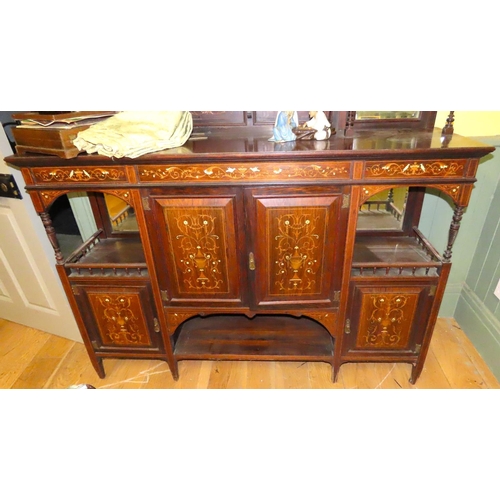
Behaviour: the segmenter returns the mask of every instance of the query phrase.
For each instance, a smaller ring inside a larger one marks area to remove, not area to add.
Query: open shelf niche
[[[175,354],[178,359],[256,360],[254,359],[309,360],[332,362],[334,351],[334,340],[324,327],[312,319],[305,317],[298,318],[282,314],[261,315],[250,318],[237,314],[229,315],[225,314],[191,318],[181,325],[174,336]]]

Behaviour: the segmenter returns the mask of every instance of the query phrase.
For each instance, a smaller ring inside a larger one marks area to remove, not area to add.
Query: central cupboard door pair
[[[168,192],[151,190],[149,198],[148,227],[153,244],[153,252],[164,303],[169,306],[208,308],[235,308],[257,310],[337,307],[341,278],[348,210],[344,206],[348,188],[334,187],[320,188],[312,187],[296,187],[290,195],[291,189],[242,187],[226,188],[171,188]]]

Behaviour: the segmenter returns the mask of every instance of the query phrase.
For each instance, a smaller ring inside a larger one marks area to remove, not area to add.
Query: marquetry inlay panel
[[[420,292],[420,290],[411,291],[407,290],[401,293],[393,292],[374,293],[362,292],[361,313],[356,342],[356,347],[363,349],[377,348],[384,349],[403,349],[408,347],[411,330]]]
[[[145,315],[142,308],[139,294],[121,293],[110,293],[88,292],[87,295],[91,305],[101,338],[102,344],[106,346],[121,346],[125,347],[142,346],[150,346],[152,342],[150,338],[145,320]]]
[[[109,168],[97,167],[92,167],[72,168],[68,167],[62,168],[52,167],[54,168],[36,168],[31,171],[36,183],[83,183],[106,182],[127,182],[127,177],[125,167],[113,167]]]
[[[311,294],[321,293],[322,287],[321,277],[318,272],[323,263],[323,251],[326,235],[325,231],[326,213],[326,208],[310,208],[308,209],[271,209],[268,213],[268,221],[272,236],[269,240],[269,257],[274,280],[270,281],[270,294],[275,295],[304,293]]]
[[[163,166],[138,166],[140,182],[159,182],[198,181],[202,182],[225,181],[271,180],[288,179],[297,180],[318,179],[350,179],[350,162],[330,162],[326,164],[297,163],[287,164],[276,164],[254,163],[250,165],[241,164],[213,165],[185,165]]]
[[[314,196],[280,196],[276,194],[271,195],[256,190],[253,195],[256,221],[256,234],[253,250],[255,254],[255,280],[257,305],[262,306],[293,302],[301,307],[314,303],[319,303],[333,307],[333,286],[340,286],[335,280],[339,277],[337,259],[341,244],[339,233],[340,216],[347,211],[341,211],[342,193],[327,195],[323,192],[317,191]]]
[[[386,162],[367,162],[365,168],[365,177],[370,178],[374,177],[381,178],[395,177],[404,178],[427,177],[460,177],[464,175],[466,160],[443,160],[441,161],[408,161]]]
[[[173,296],[193,297],[206,295],[227,296],[236,293],[236,287],[230,269],[237,269],[237,257],[234,228],[233,202],[232,198],[202,199],[187,199],[160,200],[170,255],[170,278],[175,280],[176,289],[171,291]]]

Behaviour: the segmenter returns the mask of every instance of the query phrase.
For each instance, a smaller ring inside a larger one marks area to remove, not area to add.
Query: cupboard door
[[[253,241],[251,245],[254,258],[255,278],[255,298],[257,306],[279,305],[280,306],[327,307],[338,306],[338,296],[335,291],[339,291],[342,271],[342,258],[345,242],[345,221],[348,210],[341,210],[343,196],[340,191],[327,191],[310,188],[305,192],[296,191],[291,196],[289,189],[280,194],[279,190],[253,190],[251,197],[253,217]]]
[[[90,339],[95,350],[106,351],[134,351],[138,352],[159,351],[161,345],[158,322],[153,307],[153,299],[148,284],[139,284],[122,286],[94,285],[80,284],[72,286],[75,297],[81,308],[83,321],[85,322]]]
[[[240,275],[241,261],[240,238],[245,225],[241,224],[241,231],[237,224],[238,204],[236,195],[231,194],[209,197],[206,192],[202,195],[158,197],[153,198],[155,218],[156,223],[153,230],[156,234],[157,244],[154,250],[162,289],[168,290],[165,298],[171,305],[205,305],[230,306],[241,305],[242,297]]]
[[[376,353],[399,353],[403,352],[414,353],[418,351],[431,307],[434,287],[430,285],[406,284],[397,283],[384,285],[375,283],[365,284],[355,283],[351,289],[351,298],[348,317],[345,328],[347,349],[349,353],[372,351]]]

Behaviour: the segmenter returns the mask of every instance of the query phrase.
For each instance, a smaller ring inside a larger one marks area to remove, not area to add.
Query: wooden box
[[[23,154],[28,152],[55,155],[67,159],[76,157],[80,152],[73,144],[72,142],[80,131],[87,129],[91,125],[84,125],[67,129],[55,128],[32,128],[14,127],[12,131],[16,144],[16,150],[18,154]]]
[[[14,127],[12,131],[16,144],[16,150],[18,154],[35,153],[54,155],[67,159],[76,157],[80,152],[74,145],[73,141],[79,132],[89,128],[93,123],[110,116],[115,112],[91,112],[53,112],[43,113],[29,112],[14,114],[13,118],[19,121],[20,125]]]

